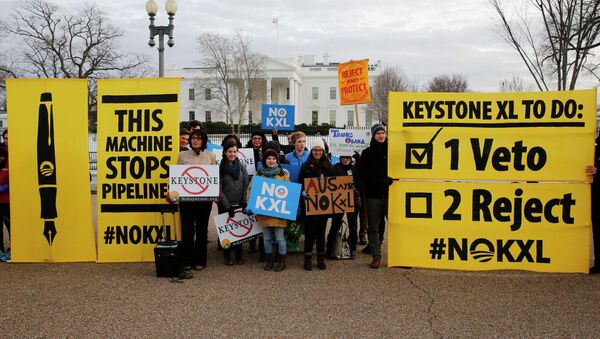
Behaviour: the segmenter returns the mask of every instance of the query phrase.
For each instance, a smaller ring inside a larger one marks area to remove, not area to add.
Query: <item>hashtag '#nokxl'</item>
[[[104,236],[105,244],[112,244],[113,241],[115,237],[115,233],[114,226],[108,226],[105,232],[104,231]]]
[[[446,248],[445,239],[443,238],[435,238],[433,242],[430,245],[431,248],[430,253],[431,255],[431,259],[435,259],[440,260],[445,253],[445,246]]]

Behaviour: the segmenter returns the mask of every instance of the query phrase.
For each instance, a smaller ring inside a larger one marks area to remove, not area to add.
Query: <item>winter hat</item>
[[[371,135],[374,136],[378,131],[383,130],[385,131],[385,127],[380,123],[375,123],[375,124],[371,126]]]
[[[269,156],[273,156],[277,161],[278,164],[280,160],[279,158],[279,154],[275,151],[271,149],[267,149],[263,154],[262,159],[262,163],[266,168],[266,160]]]
[[[311,151],[316,147],[320,147],[323,151],[325,150],[325,146],[323,140],[319,138],[316,138],[312,143],[311,147]]]
[[[265,145],[265,150],[266,150],[270,149],[276,151],[279,155],[280,151],[280,147],[278,143],[274,141],[268,141]]]

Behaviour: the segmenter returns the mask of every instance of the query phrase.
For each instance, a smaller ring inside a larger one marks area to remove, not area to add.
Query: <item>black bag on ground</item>
[[[183,271],[183,256],[181,242],[177,240],[177,236],[176,217],[175,210],[171,210],[173,217],[173,227],[175,236],[175,240],[170,240],[170,237],[167,233],[167,229],[164,216],[165,211],[161,211],[163,233],[163,237],[158,242],[154,250],[156,273],[156,277],[180,277]]]

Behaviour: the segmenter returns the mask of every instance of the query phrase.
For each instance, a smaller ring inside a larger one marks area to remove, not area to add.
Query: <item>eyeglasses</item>
[[[262,137],[258,136],[254,136],[256,137],[252,137],[252,140],[262,140]]]
[[[198,137],[191,137],[190,140],[202,140],[202,138]]]

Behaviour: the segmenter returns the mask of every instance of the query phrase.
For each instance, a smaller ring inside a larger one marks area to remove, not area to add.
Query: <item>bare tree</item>
[[[372,87],[371,98],[372,96],[372,101],[368,106],[375,114],[378,121],[387,124],[388,116],[388,96],[389,92],[397,92],[416,91],[417,87],[415,83],[409,79],[404,71],[399,67],[386,65],[380,74],[376,78]]]
[[[466,92],[468,89],[468,84],[466,76],[459,74],[454,74],[450,75],[446,74],[440,74],[442,75],[437,75],[431,80],[426,85],[424,90],[428,92]]]
[[[123,54],[118,45],[119,39],[123,36],[123,32],[110,24],[103,12],[90,3],[74,13],[62,12],[60,8],[51,2],[43,0],[30,0],[21,3],[11,14],[12,20],[2,23],[1,30],[15,37],[19,44],[11,66],[0,67],[0,72],[13,77],[30,76],[45,78],[80,78],[91,79],[89,100],[91,120],[95,120],[93,114],[95,110],[95,79],[110,77],[126,77],[133,74],[147,74],[146,57]]]
[[[514,76],[510,79],[502,80],[499,84],[499,88],[500,92],[522,92],[529,91],[533,90],[531,84],[526,84],[521,77],[512,75]]]
[[[513,11],[509,13],[502,0],[489,0],[498,18],[496,28],[501,37],[515,49],[531,74],[539,90],[546,91],[555,83],[557,90],[571,90],[575,88],[579,76],[585,71],[600,80],[600,63],[595,57],[594,50],[600,46],[600,0],[530,0],[530,4],[539,15],[541,23],[539,30],[533,19],[527,15],[527,11]]]
[[[196,84],[196,88],[203,89],[209,89],[216,92],[210,101],[200,97],[199,106],[219,112],[225,116],[231,127],[232,131],[238,132],[240,127],[247,119],[249,105],[253,99],[260,97],[262,78],[264,74],[265,57],[257,53],[251,52],[249,42],[239,31],[234,38],[230,39],[217,34],[204,33],[197,39],[200,45],[201,63],[205,68],[207,76],[199,79]]]

